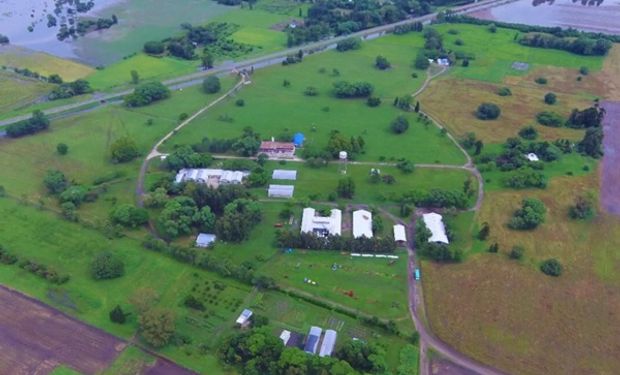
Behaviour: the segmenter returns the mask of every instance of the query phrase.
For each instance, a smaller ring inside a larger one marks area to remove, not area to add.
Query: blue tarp
[[[296,147],[300,147],[303,145],[305,138],[304,134],[302,133],[296,133],[293,137],[293,142]]]

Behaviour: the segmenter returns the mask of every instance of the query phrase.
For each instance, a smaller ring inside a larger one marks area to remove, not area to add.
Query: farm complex
[[[340,375],[515,374],[620,374],[620,176],[617,165],[620,142],[620,36],[583,29],[501,23],[495,16],[523,1],[374,1],[219,0],[164,2],[164,1],[60,1],[27,10],[16,2],[0,18],[0,374],[174,374],[245,375],[326,374]]]

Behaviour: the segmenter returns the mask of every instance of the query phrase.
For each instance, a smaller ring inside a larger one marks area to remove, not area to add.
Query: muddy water
[[[587,1],[558,0],[554,1],[534,0],[519,0],[514,2],[472,14],[474,17],[504,22],[567,28],[571,27],[580,30],[620,35],[620,0],[601,0]]]
[[[88,17],[110,17],[117,14],[119,23],[106,30],[92,32],[75,40],[69,38],[62,42],[57,40],[56,35],[63,20],[71,17],[66,11],[57,16],[59,26],[48,28],[48,14],[54,14],[55,2],[61,0],[0,0],[0,34],[8,35],[12,44],[52,54],[60,57],[74,59],[93,66],[108,65],[140,50],[145,42],[151,40],[160,40],[180,32],[180,25],[185,22],[193,24],[202,24],[237,8],[221,5],[211,0],[94,0],[95,6],[88,12],[78,14],[77,18]],[[80,0],[85,4],[87,0]],[[32,31],[27,30],[32,26]]]
[[[74,40],[59,41],[56,36],[62,23],[66,23],[75,16],[68,13],[68,7],[62,7],[60,13],[54,13],[55,5],[55,0],[0,0],[0,33],[8,36],[13,44],[53,54],[62,57],[79,59],[76,49],[76,44]],[[92,16],[108,7],[122,2],[124,0],[94,0],[94,7],[86,13],[81,13],[76,17]],[[53,15],[57,20],[57,26],[48,27],[48,15]]]

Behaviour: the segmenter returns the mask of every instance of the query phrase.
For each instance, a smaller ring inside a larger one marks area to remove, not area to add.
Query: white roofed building
[[[319,355],[320,357],[331,356],[336,343],[337,335],[336,331],[328,329],[326,329],[320,349]]]
[[[237,319],[235,323],[243,327],[247,327],[250,323],[250,319],[253,314],[251,310],[245,308]]]
[[[292,198],[293,196],[294,190],[294,186],[292,185],[280,185],[270,184],[268,190],[268,197],[279,198]]]
[[[373,237],[372,224],[372,213],[368,211],[364,210],[358,210],[353,212],[353,237],[355,238],[364,237],[371,238]]]
[[[279,336],[285,346],[287,345],[288,341],[289,341],[291,336],[291,332],[287,330],[283,330]]]
[[[301,233],[314,233],[320,236],[335,235],[341,235],[341,231],[342,215],[341,210],[333,209],[330,212],[330,216],[326,217],[316,215],[316,209],[308,207],[303,210],[301,228]]]
[[[406,231],[404,225],[398,224],[393,226],[394,238],[395,242],[406,242],[407,240],[406,235]]]
[[[246,177],[249,176],[249,172],[245,171],[235,171],[218,169],[202,168],[195,168],[193,169],[182,169],[176,174],[175,182],[179,183],[191,181],[198,183],[207,184],[211,182],[214,182],[218,184],[241,184]]]
[[[197,237],[195,244],[197,246],[195,247],[206,248],[210,246],[215,243],[216,239],[216,235],[212,234],[210,234],[200,233]]]
[[[277,180],[296,180],[297,176],[297,171],[295,170],[279,170],[277,169],[273,171],[272,175],[272,179]]]
[[[428,240],[428,242],[436,242],[440,243],[449,244],[449,240],[448,239],[443,221],[442,216],[436,213],[428,213],[423,215],[423,219],[426,226],[429,230],[431,232],[431,236]]]
[[[307,353],[312,354],[316,354],[320,338],[322,333],[322,329],[320,327],[312,326],[308,334],[306,343],[304,347],[304,351]]]

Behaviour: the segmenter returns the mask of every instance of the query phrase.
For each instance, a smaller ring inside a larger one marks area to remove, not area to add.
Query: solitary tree
[[[551,92],[544,95],[544,102],[547,104],[552,105],[556,103],[557,101],[557,95]]]
[[[221,88],[221,84],[219,78],[216,76],[208,76],[203,82],[203,88],[205,92],[211,94],[219,92]]]
[[[139,73],[135,70],[131,70],[130,75],[131,73],[131,80],[132,84],[138,84],[140,80]]]
[[[407,131],[409,127],[409,123],[407,119],[403,116],[399,116],[391,122],[390,127],[393,132],[397,134],[401,134]]]
[[[138,317],[141,335],[146,342],[156,348],[160,348],[166,345],[172,336],[175,330],[175,317],[172,311],[167,309],[153,308],[143,313]]]
[[[139,154],[137,145],[134,140],[128,137],[122,137],[117,140],[111,145],[111,157],[113,161],[117,163],[121,163],[128,162],[136,158]]]
[[[501,111],[499,107],[495,104],[491,103],[483,103],[476,109],[476,115],[479,119],[484,120],[492,120],[497,119],[500,115]]]
[[[213,68],[214,64],[214,60],[212,55],[208,53],[205,53],[202,58],[202,65],[204,69],[209,69]]]
[[[115,255],[109,252],[102,252],[96,256],[91,265],[91,274],[94,279],[98,280],[111,279],[119,277],[124,274],[124,265],[121,259]]]
[[[339,197],[348,199],[352,199],[355,193],[355,184],[352,178],[351,177],[347,177],[340,180],[339,181],[337,188],[337,193]]]
[[[116,305],[116,307],[110,311],[109,315],[110,321],[111,321],[118,324],[124,324],[126,321],[127,314],[123,311],[120,305]]]
[[[62,155],[66,155],[68,152],[68,146],[64,143],[59,143],[56,148],[58,154]]]

